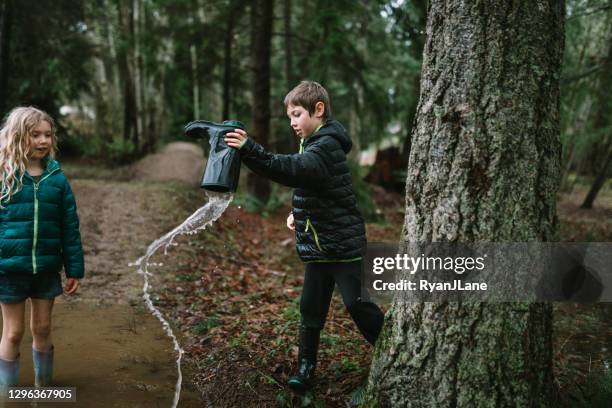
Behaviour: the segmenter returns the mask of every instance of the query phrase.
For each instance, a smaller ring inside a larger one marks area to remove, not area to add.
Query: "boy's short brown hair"
[[[290,104],[296,106],[300,106],[306,109],[311,116],[315,111],[315,106],[317,102],[324,102],[324,107],[323,120],[328,119],[331,115],[331,107],[328,93],[322,85],[314,81],[303,81],[294,88],[285,96],[284,101],[285,109]]]

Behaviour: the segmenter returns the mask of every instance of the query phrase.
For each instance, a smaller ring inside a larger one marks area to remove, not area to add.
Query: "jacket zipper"
[[[309,218],[307,218],[306,229],[305,227],[305,232],[308,232],[309,228],[311,229],[314,236],[315,242],[316,245],[319,251],[323,252],[319,242],[319,240],[315,229]]]
[[[40,183],[51,175],[58,170],[54,170],[45,176],[40,179],[39,181],[34,183],[34,218],[33,239],[32,256],[32,260],[33,274],[37,274],[36,253],[37,244],[38,226],[38,200],[37,195]]]
[[[314,227],[310,220],[311,219],[307,217],[307,221],[306,225],[305,232],[308,232],[309,228],[312,229],[313,234],[315,241],[316,246],[320,252],[323,252],[319,242],[318,236]],[[305,139],[302,138],[300,141],[299,155],[300,154],[304,153],[304,147]],[[324,124],[320,124],[315,130],[313,134],[320,130],[320,129],[323,125]]]

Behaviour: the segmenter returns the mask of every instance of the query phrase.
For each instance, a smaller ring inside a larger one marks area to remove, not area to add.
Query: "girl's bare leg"
[[[38,299],[32,299],[31,325],[30,323],[33,339],[33,349],[32,351],[35,376],[35,386],[39,387],[50,386],[53,375],[53,347],[51,337],[51,316],[54,300]]]
[[[43,352],[46,352],[50,350],[52,346],[51,333],[51,317],[54,300],[40,299],[36,299],[32,298],[31,301],[32,306],[30,324],[33,340],[33,349]]]
[[[25,309],[25,301],[23,302],[14,304],[0,303],[2,311],[3,327],[2,336],[0,342],[0,358],[4,360],[11,361],[16,359],[19,353],[19,348],[25,329],[24,321]]]

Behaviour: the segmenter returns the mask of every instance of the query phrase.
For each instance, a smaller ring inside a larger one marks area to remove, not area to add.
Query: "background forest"
[[[83,299],[129,300],[131,306],[140,304],[140,281],[126,265],[141,255],[149,242],[176,225],[202,203],[202,193],[192,185],[156,184],[133,174],[146,167],[148,174],[164,172],[159,154],[170,142],[185,141],[183,126],[196,118],[219,122],[230,118],[242,121],[253,138],[274,152],[297,152],[298,143],[289,126],[282,99],[302,79],[318,80],[330,91],[333,116],[345,125],[355,144],[350,156],[360,208],[368,220],[368,240],[395,241],[400,237],[405,208],[406,171],[418,101],[428,4],[426,0],[323,1],[269,0],[0,0],[0,113],[3,117],[16,105],[35,105],[49,112],[59,123],[60,159],[75,188],[82,225],[90,290],[83,287]],[[211,406],[342,406],[359,403],[370,364],[371,350],[364,345],[338,299],[330,312],[321,359],[324,374],[314,393],[298,401],[284,386],[296,353],[293,346],[299,314],[301,267],[284,224],[290,199],[287,192],[245,172],[233,204],[208,235],[200,234],[175,253],[155,286],[153,299],[180,333],[188,368],[186,378]],[[571,241],[612,241],[612,111],[609,98],[612,93],[612,0],[565,0],[565,50],[562,63],[560,112],[562,184],[557,204],[561,239]],[[608,406],[612,393],[612,328],[609,305],[584,306],[567,303],[554,306],[554,366],[556,390],[567,406]]]
[[[181,0],[13,1],[0,1],[0,111],[4,115],[14,105],[33,104],[62,119],[61,155],[87,156],[111,163],[125,163],[153,151],[165,143],[182,138],[182,125],[196,118],[217,121],[233,118],[241,120],[259,142],[279,152],[295,151],[296,143],[286,119],[281,99],[301,79],[314,79],[326,85],[332,96],[333,115],[345,125],[356,142],[355,158],[360,150],[390,145],[399,148],[378,158],[385,162],[385,173],[372,175],[373,180],[403,189],[401,173],[405,167],[410,147],[410,133],[418,99],[421,57],[425,35],[426,1],[307,1]],[[592,185],[594,191],[584,205],[590,206],[608,175],[612,144],[610,133],[612,114],[607,98],[612,88],[611,61],[612,55],[610,2],[605,0],[570,0],[566,2],[567,16],[562,85],[562,134],[565,190],[580,182]]]

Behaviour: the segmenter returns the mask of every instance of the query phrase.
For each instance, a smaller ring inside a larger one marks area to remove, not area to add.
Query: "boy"
[[[381,330],[384,316],[376,304],[360,299],[360,274],[362,258],[366,243],[364,222],[358,210],[346,157],[353,144],[340,123],[330,118],[331,111],[328,93],[318,82],[303,81],[286,95],[284,103],[294,131],[301,140],[299,154],[287,155],[269,153],[247,136],[241,128],[226,134],[225,141],[228,145],[241,150],[242,161],[254,172],[281,184],[295,188],[293,199],[293,209],[287,220],[288,229],[295,230],[297,251],[305,266],[304,284],[300,304],[301,321],[299,335],[298,373],[290,378],[288,383],[291,388],[302,391],[312,387],[320,332],[324,325],[335,283],[339,286],[344,303],[357,326],[368,342],[374,344]]]

